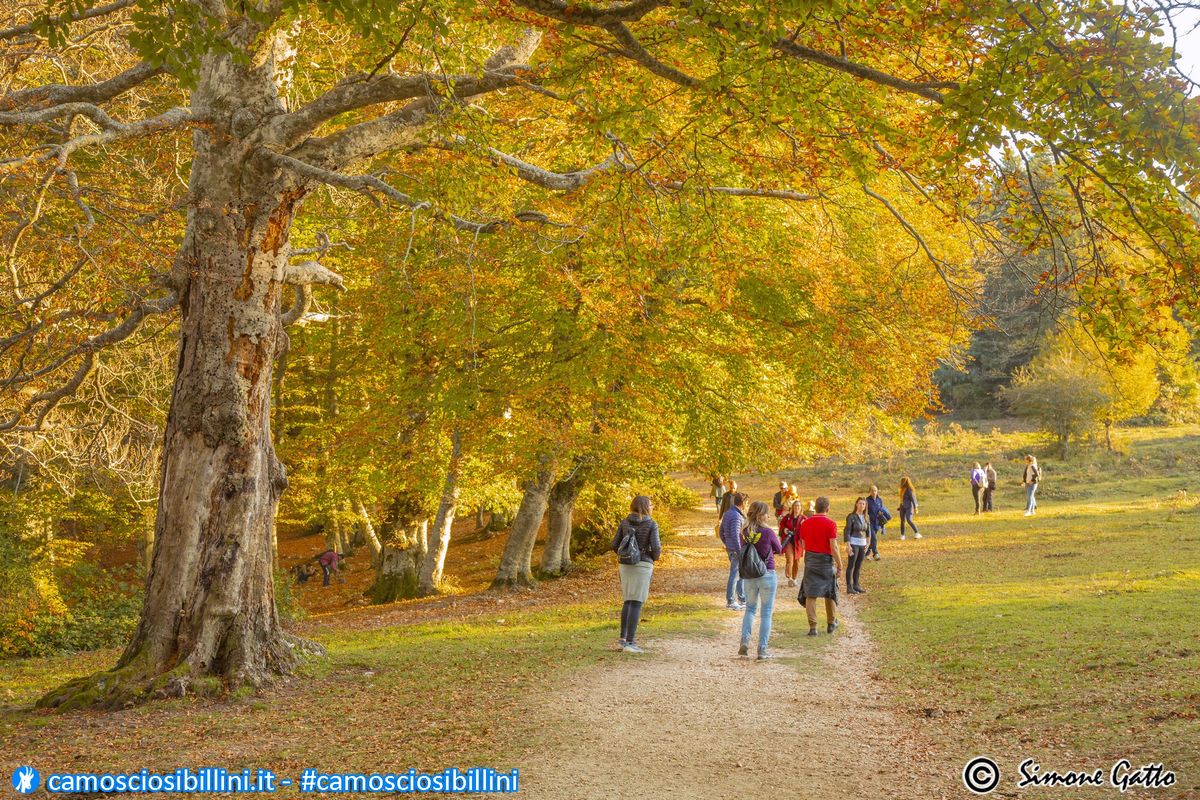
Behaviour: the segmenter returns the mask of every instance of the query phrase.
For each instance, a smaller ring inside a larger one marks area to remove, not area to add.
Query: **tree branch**
[[[851,75],[858,78],[890,87],[932,100],[940,104],[944,102],[944,96],[939,89],[958,89],[958,84],[950,81],[918,82],[907,80],[842,57],[819,51],[782,37],[773,44],[775,49],[791,57],[817,64]]]
[[[0,30],[0,41],[14,38],[34,32],[39,27],[57,25],[94,18],[111,14],[129,7],[135,4],[136,0],[116,0],[110,4],[84,9],[77,12],[60,14],[47,17],[40,17],[29,23]]]
[[[113,119],[99,109],[85,112],[89,118],[105,120],[102,132],[81,135],[56,145],[44,145],[28,156],[0,161],[0,175],[9,174],[31,163],[41,163],[51,159],[57,159],[60,165],[64,165],[72,153],[81,148],[102,145],[118,140],[139,138],[203,123],[207,121],[205,117],[196,116],[188,109],[176,107],[156,116],[130,123],[122,123]],[[49,109],[43,112],[55,116],[58,109]],[[0,124],[24,124],[20,122],[7,123],[0,116]],[[84,106],[77,114],[94,107]]]
[[[0,421],[0,432],[15,429],[19,431],[35,431],[41,428],[47,415],[64,399],[74,393],[91,372],[95,362],[95,354],[100,350],[125,340],[135,333],[147,316],[165,313],[178,304],[179,294],[172,292],[163,297],[139,302],[120,323],[87,339],[72,347],[57,360],[49,370],[45,369],[26,374],[13,374],[5,384],[10,387],[20,387],[43,375],[49,374],[75,358],[80,358],[80,364],[70,378],[59,386],[40,392],[31,397],[6,420]],[[20,421],[31,414],[36,414],[31,425],[20,425]]]
[[[49,84],[12,92],[0,98],[0,111],[19,110],[34,110],[67,103],[103,103],[165,72],[165,68],[152,66],[146,62],[142,62],[107,80],[98,83],[78,86],[62,84]]]
[[[263,158],[309,181],[347,189],[363,194],[378,206],[377,193],[403,206],[415,210],[430,210],[434,217],[451,222],[455,228],[476,233],[492,233],[510,224],[503,220],[480,222],[468,220],[435,208],[431,203],[417,199],[396,189],[374,175],[349,175],[310,164],[289,156],[272,152],[261,147],[257,152]]]
[[[603,26],[621,46],[621,54],[641,64],[654,74],[687,88],[693,88],[700,82],[692,76],[666,64],[655,57],[640,43],[627,26],[620,22],[613,22]]]
[[[324,145],[331,148],[341,145],[355,130],[357,136],[366,130],[378,130],[380,121],[390,118],[395,124],[405,120],[419,119],[445,102],[457,102],[521,83],[521,73],[529,71],[526,62],[540,43],[540,31],[527,30],[518,44],[502,47],[488,59],[480,75],[445,75],[426,73],[414,75],[362,74],[349,77],[295,112],[279,116],[267,127],[259,141],[277,150],[290,149],[323,123],[345,112],[382,103],[421,98],[395,114],[348,128],[324,140]]]
[[[599,7],[588,4],[567,3],[562,0],[516,0],[517,4],[527,9],[562,22],[579,25],[602,26],[613,23],[637,21],[653,10],[667,4],[661,0],[632,0],[622,3],[614,3],[607,6]]]
[[[821,199],[821,195],[806,194],[788,189],[778,189],[714,186],[694,185],[677,181],[669,181],[660,183],[650,182],[655,186],[665,189],[674,190],[690,190],[700,193],[722,194],[733,196],[767,198],[799,202],[803,202]]]

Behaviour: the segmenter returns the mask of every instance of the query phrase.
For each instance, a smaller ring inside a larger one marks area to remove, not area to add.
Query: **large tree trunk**
[[[523,499],[515,517],[504,548],[496,577],[491,584],[492,588],[519,586],[530,586],[535,583],[531,567],[532,553],[547,505],[549,493],[554,483],[554,474],[547,461],[543,458],[543,465],[534,478],[526,484]]]
[[[426,557],[427,545],[428,520],[421,520],[404,529],[400,536],[385,545],[378,561],[375,581],[367,592],[374,603],[384,603],[417,596],[421,567]]]
[[[292,669],[303,642],[283,632],[276,609],[272,571],[271,523],[287,479],[271,443],[270,416],[272,365],[287,340],[280,319],[280,289],[289,256],[289,232],[296,204],[305,193],[284,177],[257,169],[237,135],[242,123],[280,108],[269,71],[237,66],[229,57],[210,57],[204,62],[191,104],[217,120],[195,132],[187,231],[172,277],[181,293],[180,343],[177,369],[165,432],[153,556],[146,582],[144,604],[136,631],[114,670],[80,679],[43,697],[40,704],[54,706],[119,706],[144,698],[243,685],[258,686]]]
[[[571,565],[570,552],[574,504],[580,489],[580,484],[576,476],[566,480],[558,481],[550,492],[548,500],[548,528],[546,544],[542,554],[541,565],[541,572],[546,575],[560,575],[568,571]]]
[[[442,579],[445,559],[451,537],[452,528],[456,514],[459,492],[458,482],[462,457],[462,439],[460,431],[456,430],[451,435],[452,449],[444,480],[443,489],[433,526],[434,539],[430,542],[425,560],[422,566],[418,590],[421,595],[435,594]]]
[[[369,513],[361,499],[355,499],[355,506],[361,528],[372,554],[372,565],[378,564],[383,549],[372,522]]]

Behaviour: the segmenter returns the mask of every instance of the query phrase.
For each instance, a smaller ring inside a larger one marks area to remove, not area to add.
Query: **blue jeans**
[[[739,575],[739,553],[726,551],[730,562],[730,569],[727,584],[727,590],[726,595],[727,605],[732,605],[735,601],[735,589],[736,593],[737,602],[742,603],[746,603],[746,594],[744,586],[744,582]]]
[[[900,508],[900,520],[901,536],[905,536],[905,525],[906,523],[912,530],[914,534],[919,533],[918,529],[913,520],[913,508]]]
[[[1038,483],[1031,483],[1026,485],[1027,506],[1026,511],[1031,512],[1036,511],[1037,505],[1036,498],[1036,494],[1038,487]]]
[[[747,601],[742,624],[741,641],[742,645],[749,645],[756,611],[756,606],[760,606],[760,615],[758,649],[759,654],[766,653],[772,625],[773,606],[777,588],[777,577],[774,570],[768,570],[762,578],[745,579]]]
[[[867,552],[878,557],[878,538],[884,534],[884,526],[873,521],[870,525],[870,537]]]

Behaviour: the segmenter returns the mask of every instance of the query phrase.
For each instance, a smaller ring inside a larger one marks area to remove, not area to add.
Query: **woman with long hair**
[[[772,625],[773,607],[777,586],[774,556],[782,551],[782,546],[775,531],[765,524],[772,510],[766,502],[756,501],[750,505],[747,515],[746,525],[742,532],[743,546],[754,546],[767,567],[763,576],[756,578],[745,578],[746,604],[743,618],[739,655],[747,655],[757,609],[760,617],[757,650],[757,659],[762,660],[769,658],[768,645]]]
[[[1023,485],[1026,489],[1027,505],[1024,516],[1030,516],[1036,513],[1037,506],[1036,495],[1041,480],[1041,472],[1035,456],[1028,454],[1025,458],[1026,465],[1023,474]]]
[[[903,476],[900,483],[900,501],[899,508],[900,514],[901,540],[905,540],[905,523],[911,528],[915,539],[923,538],[913,520],[913,516],[917,513],[918,507],[914,484],[909,476]]]
[[[626,563],[623,559],[619,565],[619,573],[624,602],[621,615],[621,629],[618,648],[627,653],[643,653],[642,649],[635,644],[635,637],[642,609],[647,598],[655,562],[661,556],[661,543],[657,524],[651,517],[653,505],[648,496],[638,496],[631,502],[631,512],[619,525],[612,543],[612,550],[620,554],[624,542],[631,537],[636,541],[639,557],[635,563]]]
[[[782,541],[783,552],[786,560],[785,567],[785,575],[788,587],[795,587],[799,566],[799,533],[800,525],[805,517],[802,511],[802,502],[796,499],[791,502],[788,510],[780,520],[779,535]]]
[[[856,498],[854,509],[847,517],[843,531],[847,547],[848,563],[846,571],[846,586],[848,594],[866,593],[860,586],[859,577],[862,564],[865,559],[870,539],[869,526],[867,515],[867,504],[864,497]]]

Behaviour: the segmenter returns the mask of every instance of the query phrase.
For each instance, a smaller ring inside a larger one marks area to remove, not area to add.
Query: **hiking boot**
[[[810,627],[810,628],[807,635],[810,636],[814,637],[818,635],[818,632],[816,627]]]
[[[838,628],[840,624],[840,620],[835,620],[827,625],[827,633],[831,634]]]
[[[739,646],[738,655],[741,656],[748,656],[748,643],[743,643]]]

